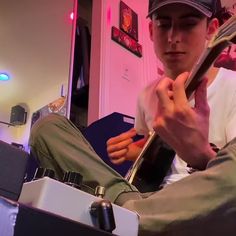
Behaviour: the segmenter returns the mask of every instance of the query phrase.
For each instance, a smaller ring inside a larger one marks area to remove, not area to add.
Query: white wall
[[[89,113],[88,122],[90,123],[113,112],[118,112],[133,116],[135,115],[136,100],[139,92],[147,83],[156,78],[157,72],[156,61],[151,42],[149,38],[148,25],[149,20],[146,19],[148,4],[147,0],[138,1],[136,0],[125,0],[124,2],[138,14],[138,30],[139,42],[143,48],[143,57],[140,58],[130,52],[112,40],[111,39],[111,27],[114,26],[119,28],[119,5],[120,1],[116,0],[97,0],[93,2],[92,42],[91,69],[90,86],[91,84],[90,93]],[[124,73],[126,73],[126,78],[123,77]],[[101,14],[101,21],[99,21],[99,17]]]
[[[15,127],[9,127],[0,123],[0,139],[9,143],[14,142],[20,143],[27,146],[30,128],[32,113],[61,96],[61,85],[67,85],[69,78],[71,50],[71,40],[73,24],[69,17],[74,8],[74,0],[43,0],[39,1],[25,0],[18,1],[10,0],[2,0],[0,4],[0,28],[1,40],[0,49],[1,53],[0,58],[0,70],[7,70],[12,74],[12,78],[9,82],[0,83],[0,121],[10,122],[11,107],[20,104],[24,104],[28,113],[27,124]]]

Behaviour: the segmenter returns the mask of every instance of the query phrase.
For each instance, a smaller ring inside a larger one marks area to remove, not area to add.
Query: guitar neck
[[[222,51],[222,50],[228,46],[229,46],[230,42],[226,41],[222,43],[215,46],[213,47],[215,48],[207,48],[204,52],[204,53],[200,58],[198,62],[199,63],[196,63],[192,71],[191,72],[189,77],[185,84],[185,91],[187,98],[191,98],[190,97],[194,92],[198,86],[201,82],[204,77],[204,76],[208,70]]]
[[[224,49],[228,46],[233,43],[236,43],[236,16],[233,16],[219,28],[218,32],[209,43],[208,46],[193,68],[188,79],[185,84],[185,90],[187,98],[189,98],[196,89],[198,85],[199,85],[208,69],[209,69],[216,59]]]

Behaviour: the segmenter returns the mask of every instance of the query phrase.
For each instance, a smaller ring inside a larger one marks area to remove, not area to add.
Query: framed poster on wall
[[[136,12],[135,12],[128,6],[122,1],[120,1],[120,29],[126,33],[135,40],[138,41],[138,16]]]

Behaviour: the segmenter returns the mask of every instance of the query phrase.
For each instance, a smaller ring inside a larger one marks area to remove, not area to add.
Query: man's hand
[[[188,77],[188,73],[183,73],[174,81],[168,78],[162,79],[157,86],[156,91],[159,101],[157,115],[154,124],[154,129],[163,140],[173,148],[178,155],[180,157],[190,165],[195,168],[204,169],[209,160],[215,157],[216,153],[211,148],[208,141],[209,125],[209,107],[207,101],[207,80],[205,77],[195,92],[195,106],[192,108],[189,104],[185,93],[184,84]]]
[[[127,160],[135,161],[139,154],[141,150],[141,146],[140,148],[135,142],[134,143],[132,138],[136,135],[136,133],[135,129],[132,129],[115,137],[111,138],[107,141],[107,149],[108,155],[110,159],[113,164],[120,164]]]

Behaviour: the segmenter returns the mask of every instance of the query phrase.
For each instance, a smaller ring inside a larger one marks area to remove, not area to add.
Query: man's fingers
[[[123,149],[112,153],[111,152],[109,156],[111,160],[112,159],[113,160],[123,158],[126,154],[128,150],[127,148],[125,149]]]
[[[188,100],[186,96],[185,89],[184,85],[187,79],[188,79],[189,73],[187,72],[183,72],[185,73],[180,74],[176,79],[173,84],[173,97],[174,103],[180,107],[187,104]]]
[[[116,144],[123,141],[127,139],[131,139],[132,138],[137,134],[135,129],[133,128],[131,129],[130,130],[119,135],[115,137],[110,138],[107,142],[107,146],[110,145]]]
[[[119,159],[112,159],[111,162],[116,165],[119,165],[126,161],[127,160],[123,157]]]
[[[170,102],[170,98],[169,96],[171,88],[173,81],[169,78],[164,78],[162,79],[161,79],[156,88],[156,92],[159,102],[160,106],[164,107],[168,106],[168,105]]]
[[[110,153],[124,149],[125,149],[134,141],[130,138],[128,139],[127,139],[123,141],[117,143],[116,141],[114,144],[111,144],[107,145],[107,152]]]

